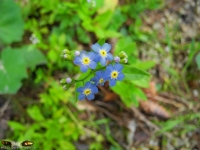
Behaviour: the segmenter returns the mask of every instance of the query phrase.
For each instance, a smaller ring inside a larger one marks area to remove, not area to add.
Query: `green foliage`
[[[20,8],[15,4],[14,0],[1,0],[0,3],[0,21],[0,44],[9,44],[16,41],[20,41],[22,37],[23,33],[23,23],[24,25],[20,11]]]
[[[200,53],[198,53],[195,59],[199,70],[200,70]]]
[[[2,50],[0,61],[0,67],[1,65],[0,74],[1,81],[0,88],[0,93],[3,94],[13,94],[17,92],[22,85],[21,80],[25,78],[27,78],[27,68],[31,68],[33,70],[37,64],[46,63],[46,60],[43,54],[39,51],[33,47],[29,46],[25,46],[27,47],[17,48],[6,48]],[[37,59],[37,60],[35,59],[36,57]]]
[[[184,115],[173,118],[165,122],[163,122],[157,123],[162,127],[161,129],[158,133],[158,134],[162,134],[166,132],[169,132],[173,130],[180,130],[180,132],[179,133],[184,135],[185,134],[189,132],[191,132],[197,130],[197,126],[199,126],[200,124],[199,120],[200,116],[200,113],[191,113]],[[194,122],[196,122],[195,124],[194,126]]]
[[[18,7],[13,0],[0,0],[0,47],[1,51],[0,66],[0,94],[13,94],[17,92],[22,85],[22,80],[27,78],[30,74],[36,78],[29,80],[34,80],[43,90],[39,94],[39,102],[36,104],[28,105],[25,112],[27,116],[16,121],[11,121],[7,124],[13,129],[12,139],[20,141],[26,139],[30,139],[34,142],[34,146],[44,150],[55,149],[75,149],[74,142],[79,140],[82,135],[91,139],[90,145],[90,149],[103,149],[102,141],[107,140],[111,145],[110,149],[122,149],[120,145],[115,141],[110,133],[110,129],[106,125],[106,135],[102,135],[98,133],[98,127],[103,124],[108,124],[109,120],[102,120],[94,121],[94,125],[97,132],[89,131],[83,127],[92,125],[92,121],[84,121],[78,119],[78,114],[83,112],[76,111],[74,103],[77,99],[77,92],[73,91],[84,84],[79,81],[74,87],[70,87],[68,90],[64,91],[57,81],[64,76],[74,76],[80,70],[68,62],[63,63],[60,58],[60,54],[63,49],[69,49],[72,53],[78,49],[88,47],[96,40],[101,39],[98,43],[101,44],[110,39],[117,39],[117,43],[113,49],[115,56],[122,50],[128,54],[129,66],[124,66],[124,73],[126,78],[123,82],[117,82],[116,86],[112,88],[115,93],[119,94],[124,104],[130,108],[132,105],[139,106],[139,100],[146,100],[146,97],[140,87],[148,87],[151,75],[146,71],[155,66],[155,62],[151,61],[142,62],[139,58],[138,47],[143,42],[147,42],[151,39],[152,35],[141,30],[142,20],[140,17],[144,10],[160,8],[161,0],[144,0],[128,1],[123,5],[114,6],[110,0],[105,7],[103,0],[96,0],[95,8],[92,3],[88,3],[87,0],[72,1],[56,0],[50,1],[46,0],[22,1],[17,1],[21,6],[22,16]],[[88,76],[85,82],[90,78],[88,71],[76,78],[80,80]],[[23,43],[30,43],[29,38],[34,37],[37,42],[32,41],[32,44],[27,46]],[[40,64],[47,64],[43,67],[35,67]],[[23,26],[22,15],[25,23],[25,30]],[[24,32],[25,32],[23,41],[20,41]],[[191,59],[192,59],[196,53],[191,53]],[[177,124],[173,123],[167,130]],[[196,59],[199,65],[199,54]],[[11,47],[5,47],[8,43]],[[72,107],[75,111],[71,112]],[[126,23],[130,21],[130,25]]]

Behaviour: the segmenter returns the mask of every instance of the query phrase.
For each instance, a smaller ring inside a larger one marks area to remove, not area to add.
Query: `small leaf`
[[[200,53],[198,53],[195,59],[199,70],[200,70]]]
[[[26,62],[27,67],[29,67],[33,70],[35,69],[36,65],[43,64],[47,63],[47,61],[43,53],[34,47],[32,46],[26,46],[22,48],[21,47],[20,51],[24,57]]]
[[[27,111],[29,115],[33,120],[38,121],[43,121],[44,119],[44,118],[38,106],[33,106],[29,108],[28,107]]]
[[[97,43],[102,46],[105,42],[105,38],[101,38],[103,39],[100,39]]]
[[[17,130],[24,130],[25,128],[26,127],[22,124],[18,122],[13,121],[9,121],[8,124],[12,129],[16,131]]]

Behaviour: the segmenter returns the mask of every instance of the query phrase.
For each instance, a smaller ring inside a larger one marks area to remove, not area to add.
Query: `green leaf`
[[[43,121],[44,119],[44,118],[38,106],[31,106],[33,107],[29,107],[27,110],[27,112],[32,119],[36,121]]]
[[[25,60],[24,60],[21,52],[15,49],[7,48],[2,51],[0,61],[0,80],[1,78],[0,87],[0,93],[3,94],[14,94],[18,91],[22,84],[21,81],[22,79],[27,77],[26,67],[26,63]]]
[[[119,96],[120,94],[121,99],[123,102],[127,107],[132,107],[130,106],[135,105],[137,108],[139,105],[139,100],[146,100],[146,96],[141,89],[137,87],[131,83],[130,82],[128,83],[123,81],[121,82],[117,82],[116,86],[112,87],[112,90],[116,92]]]
[[[100,39],[97,43],[102,46],[105,42],[105,38],[101,38],[103,39]]]
[[[22,85],[21,80],[27,77],[27,73],[26,68],[29,67],[33,70],[34,69],[36,65],[45,63],[47,62],[45,56],[38,50],[31,46],[24,46],[26,47],[15,49],[7,48],[3,50],[1,55],[0,62],[0,76],[1,80],[0,87],[0,93],[5,94],[15,94],[19,89]]]
[[[130,66],[126,65],[125,64],[124,69],[123,71],[125,76],[124,80],[130,80],[128,81],[132,80],[136,80],[145,79],[143,78],[147,79],[151,77],[151,75],[145,71],[142,70],[135,67]]]
[[[199,70],[200,70],[200,53],[198,53],[195,59]]]
[[[33,46],[25,46],[19,50],[22,50],[20,51],[24,57],[24,58],[26,62],[27,67],[30,67],[32,71],[33,70],[34,70],[36,66],[37,65],[42,64],[46,64],[47,62],[47,61],[43,53],[37,49]]]
[[[9,44],[16,41],[20,41],[22,37],[23,33],[23,25],[24,25],[20,11],[20,8],[15,4],[14,0],[0,0],[0,36],[0,42],[2,42],[6,44]]]
[[[9,121],[8,124],[14,131],[19,130],[25,130],[25,126],[22,124],[18,122],[13,121]]]

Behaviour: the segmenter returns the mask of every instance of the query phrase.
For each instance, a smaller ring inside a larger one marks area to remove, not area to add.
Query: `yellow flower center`
[[[104,79],[102,78],[100,78],[99,82],[101,85],[104,81]]]
[[[116,71],[112,71],[111,76],[112,79],[116,79],[117,78],[119,73]]]
[[[83,92],[83,94],[87,96],[87,95],[91,94],[91,89],[85,89]]]
[[[82,60],[82,62],[84,65],[88,65],[90,63],[90,59],[88,57],[84,57]]]
[[[103,48],[101,51],[100,49],[100,54],[103,58],[104,57],[108,54],[107,53]]]

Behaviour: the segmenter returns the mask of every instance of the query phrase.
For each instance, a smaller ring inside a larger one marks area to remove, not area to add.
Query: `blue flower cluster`
[[[81,52],[77,51],[74,54],[75,56],[73,60],[74,64],[79,66],[81,71],[84,73],[89,69],[93,70],[91,71],[94,75],[95,76],[91,78],[90,81],[86,82],[84,86],[79,88],[75,91],[79,92],[79,97],[78,95],[79,100],[82,100],[86,98],[90,100],[94,99],[94,93],[95,95],[98,91],[97,85],[98,86],[103,86],[106,81],[109,81],[109,85],[111,86],[115,86],[117,80],[121,81],[124,77],[124,74],[122,73],[123,67],[122,63],[127,63],[127,56],[125,52],[120,52],[119,55],[114,58],[112,54],[110,53],[111,49],[111,45],[105,42],[102,46],[97,43],[96,43],[92,45],[92,50],[94,50],[90,52],[82,51]],[[73,81],[68,78],[64,80],[63,81],[63,82],[67,82],[69,84]],[[98,64],[99,63],[100,63],[102,67],[101,68],[97,68]],[[63,54],[63,57],[67,55]]]

